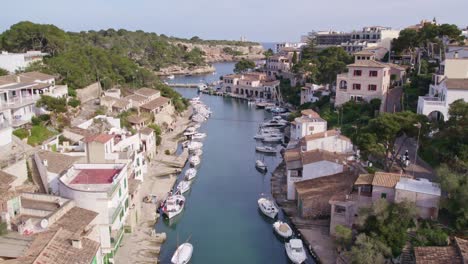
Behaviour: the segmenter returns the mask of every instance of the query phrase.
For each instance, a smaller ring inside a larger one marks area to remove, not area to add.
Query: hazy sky
[[[261,41],[297,41],[302,34],[312,30],[323,30],[332,29],[345,31],[360,28],[367,25],[382,25],[400,28],[419,22],[423,18],[431,19],[435,17],[442,23],[451,23],[463,26],[468,26],[468,0],[326,0],[320,1],[312,0],[172,0],[41,0],[16,0],[12,1],[2,1],[0,8],[0,32],[20,21],[27,20],[38,23],[50,23],[69,31],[93,30],[110,28],[135,30],[139,29],[173,36],[184,37],[199,36],[206,39],[238,39],[243,36],[250,40]]]

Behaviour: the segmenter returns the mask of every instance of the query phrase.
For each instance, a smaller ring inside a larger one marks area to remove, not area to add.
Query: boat
[[[199,165],[201,161],[199,156],[192,156],[189,158],[189,162],[191,166],[195,167]]]
[[[201,156],[203,154],[203,150],[201,149],[197,149],[193,151],[192,154],[194,156]]]
[[[179,194],[174,194],[176,195],[171,195],[163,202],[162,209],[163,214],[167,216],[170,219],[181,213],[185,205],[185,198],[184,196]]]
[[[284,238],[288,238],[292,236],[293,232],[290,226],[286,223],[281,221],[278,221],[273,224],[273,227],[277,234]]]
[[[257,102],[256,104],[256,108],[260,109],[264,109],[267,105],[267,103],[265,102]]]
[[[271,109],[271,112],[277,114],[285,113],[287,110],[287,109],[279,107],[275,107]]]
[[[189,189],[190,191],[190,183],[191,182],[184,180],[180,182],[179,183],[176,188],[177,190],[178,191],[182,194],[188,191]]]
[[[187,147],[189,151],[193,151],[199,149],[200,149],[204,146],[203,145],[201,142],[197,142],[191,141],[192,142],[188,143]]]
[[[270,135],[272,136],[267,136],[263,137],[262,141],[265,142],[278,142],[283,140],[283,135]]]
[[[172,264],[185,264],[189,263],[193,253],[193,248],[192,244],[188,243],[182,243],[177,249],[171,259]]]
[[[263,214],[273,219],[277,216],[279,210],[278,209],[274,203],[274,202],[266,198],[263,198],[263,197],[258,200],[258,205]]]
[[[182,146],[183,148],[187,148],[187,147],[190,142],[191,141],[184,141],[183,143],[182,141]]]
[[[206,133],[196,133],[192,135],[192,140],[201,140],[205,138],[207,136]]]
[[[167,76],[167,79],[171,79],[171,80],[175,78],[175,76],[174,75],[171,75]]]
[[[197,173],[197,170],[194,168],[190,168],[186,170],[185,175],[185,179],[190,181],[191,180],[195,178]]]
[[[276,155],[277,150],[275,148],[268,146],[257,146],[256,149],[256,151],[260,152],[269,153],[275,153]]]
[[[266,171],[267,170],[267,166],[266,165],[263,161],[259,160],[257,160],[255,165],[257,169],[258,169],[262,171]]]
[[[283,120],[282,121],[270,120],[272,121],[265,122],[260,125],[261,127],[276,128],[282,128],[286,126],[287,125],[287,121]]]
[[[183,135],[186,136],[191,136],[197,133],[196,128],[192,126],[190,127],[188,127],[185,131]]]
[[[289,242],[285,243],[285,247],[288,257],[291,261],[292,263],[299,264],[304,262],[307,258],[305,250],[301,239],[291,239]]]
[[[202,126],[198,123],[196,123],[192,126],[190,126],[196,129],[198,129]]]

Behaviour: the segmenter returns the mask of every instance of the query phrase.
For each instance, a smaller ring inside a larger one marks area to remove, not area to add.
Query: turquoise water
[[[248,263],[288,263],[283,242],[275,234],[272,227],[273,220],[268,219],[261,214],[257,207],[257,200],[263,194],[270,197],[270,180],[271,172],[280,161],[280,156],[264,156],[255,152],[255,145],[259,144],[253,138],[258,128],[258,124],[266,118],[270,118],[269,114],[250,106],[244,101],[214,96],[201,95],[202,99],[213,111],[213,117],[203,124],[200,130],[208,135],[204,142],[202,161],[195,180],[190,191],[185,194],[187,200],[184,212],[171,223],[164,221],[158,221],[157,231],[168,233],[168,239],[162,247],[161,256],[161,263],[170,263],[170,259],[178,244],[185,242],[189,238],[194,247],[194,252],[191,263],[195,264]],[[268,173],[263,175],[254,168],[256,159],[263,159],[268,166]],[[196,96],[196,89],[184,88],[176,89],[185,97],[190,98]],[[232,69],[232,63],[223,64],[224,69]],[[282,212],[279,217],[283,218]]]

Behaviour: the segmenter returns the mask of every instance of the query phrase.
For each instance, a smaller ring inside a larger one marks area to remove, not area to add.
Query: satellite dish
[[[42,219],[40,223],[41,228],[45,229],[48,227],[48,223],[49,224],[47,219]]]

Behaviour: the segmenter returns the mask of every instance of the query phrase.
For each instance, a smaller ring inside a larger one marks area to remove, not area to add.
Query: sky
[[[468,27],[468,0],[322,0],[199,0],[73,0],[17,0],[13,1],[4,1],[0,6],[0,33],[17,22],[26,20],[37,23],[53,24],[67,31],[95,30],[112,28],[116,29],[141,30],[172,36],[188,38],[198,36],[204,39],[222,39],[239,40],[242,35],[249,40],[262,42],[299,41],[300,37],[310,31],[327,30],[349,31],[372,25],[390,26],[394,28],[401,28],[418,23],[422,19],[431,19],[436,17],[439,23],[448,23]]]

